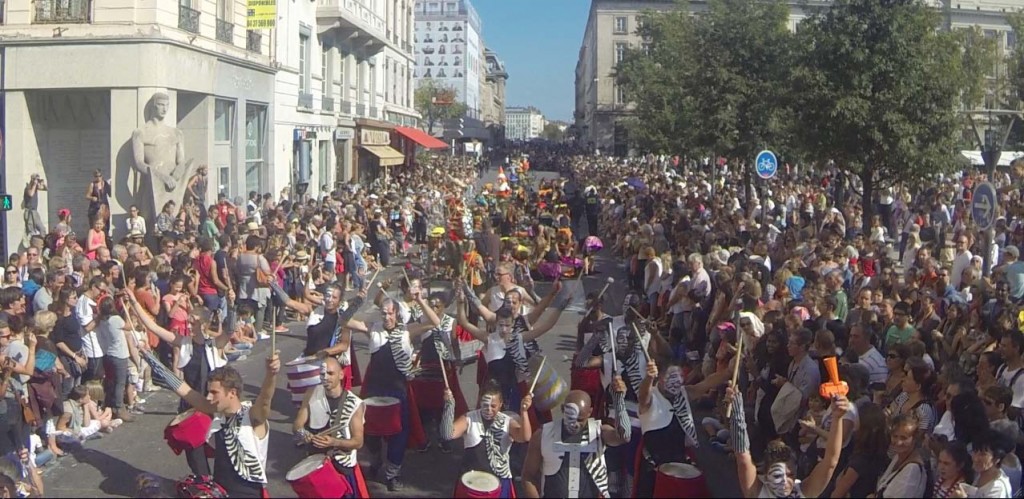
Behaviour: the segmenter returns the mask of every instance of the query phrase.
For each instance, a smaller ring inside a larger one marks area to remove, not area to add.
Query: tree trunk
[[[862,184],[862,230],[868,230],[871,226],[871,219],[875,212],[876,206],[874,200],[874,172],[872,167],[864,166],[860,176]]]

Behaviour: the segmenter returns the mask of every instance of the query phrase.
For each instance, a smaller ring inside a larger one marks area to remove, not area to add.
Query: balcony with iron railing
[[[216,39],[226,43],[233,44],[233,32],[234,24],[219,18],[216,21]]]
[[[246,48],[248,51],[260,54],[262,50],[262,35],[259,31],[253,30],[247,30],[246,37]]]
[[[343,100],[340,103],[340,112],[344,114],[351,115],[353,110],[352,102]]]
[[[370,106],[369,109],[369,117],[374,118],[378,118],[378,108],[374,106]]]
[[[35,0],[35,17],[33,22],[38,24],[73,23],[87,23],[90,21],[91,5],[91,0]],[[4,6],[1,2],[0,6]]]
[[[321,100],[321,105],[322,111],[329,112],[335,112],[335,102],[333,98],[325,96],[323,96]]]
[[[366,116],[366,105],[361,103],[357,103],[355,107],[356,107],[356,109],[355,114],[359,116]]]
[[[299,92],[297,102],[297,106],[300,108],[309,109],[313,109],[313,96],[311,93],[303,92]]]
[[[178,27],[183,30],[194,33],[199,33],[200,29],[200,21],[199,21],[201,12],[185,5],[179,4],[179,12]]]

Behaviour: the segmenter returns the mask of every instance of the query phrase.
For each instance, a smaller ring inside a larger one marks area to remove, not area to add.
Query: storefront
[[[404,163],[410,166],[414,164],[417,148],[421,147],[428,150],[443,150],[449,147],[442,141],[431,136],[425,132],[416,128],[398,126],[395,128],[393,136],[393,145],[399,150],[403,152],[405,158]]]
[[[404,163],[405,157],[401,152],[391,146],[391,132],[394,128],[392,125],[374,120],[361,120],[356,120],[358,144],[354,152],[358,167],[356,175],[360,183],[368,184],[379,178],[385,178],[388,174],[387,169]]]

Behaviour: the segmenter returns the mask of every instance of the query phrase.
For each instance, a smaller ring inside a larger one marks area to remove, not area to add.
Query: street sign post
[[[998,198],[997,197],[997,192],[993,185],[987,182],[981,182],[974,188],[972,199],[972,216],[978,228],[982,230],[987,230],[993,226],[996,218]]]
[[[757,155],[755,161],[755,168],[759,177],[766,180],[774,177],[778,170],[778,161],[776,156],[771,150],[764,150]]]

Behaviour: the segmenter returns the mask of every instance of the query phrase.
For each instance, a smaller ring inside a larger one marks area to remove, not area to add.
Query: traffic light
[[[0,197],[0,210],[5,211],[11,211],[13,208],[13,202],[11,194],[2,194]]]

